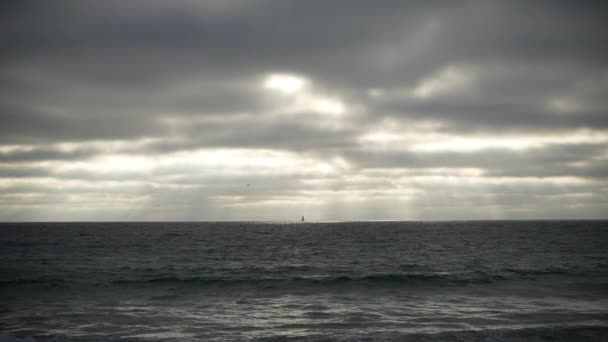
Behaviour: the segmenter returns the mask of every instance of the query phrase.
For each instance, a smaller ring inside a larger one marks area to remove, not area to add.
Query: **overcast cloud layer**
[[[607,218],[608,206],[608,9],[599,1],[254,1],[211,0],[200,1],[3,1],[0,19],[0,221],[41,220],[292,220],[304,215],[311,220],[432,219]]]

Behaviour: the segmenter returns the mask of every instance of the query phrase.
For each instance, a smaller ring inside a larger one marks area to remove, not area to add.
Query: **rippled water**
[[[171,340],[238,341],[244,340],[381,341],[521,341],[538,340],[603,341],[608,332],[608,221],[494,221],[490,222],[398,222],[286,223],[60,223],[0,224],[0,341],[33,338],[40,340]]]

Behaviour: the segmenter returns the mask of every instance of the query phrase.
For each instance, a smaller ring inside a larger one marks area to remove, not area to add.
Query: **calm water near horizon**
[[[606,341],[608,327],[608,221],[482,221],[388,222],[334,222],[296,223],[280,222],[0,223],[0,341],[339,341]]]

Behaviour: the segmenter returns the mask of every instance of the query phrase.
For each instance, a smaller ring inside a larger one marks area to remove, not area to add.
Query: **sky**
[[[133,221],[298,220],[302,215],[311,220],[575,219],[608,218],[608,9],[602,1],[321,1],[315,0],[85,1],[2,1],[0,15],[0,221]]]

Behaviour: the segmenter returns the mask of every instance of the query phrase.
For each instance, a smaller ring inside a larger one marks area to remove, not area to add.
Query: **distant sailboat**
[[[302,216],[301,221],[301,222],[305,222],[304,216]]]

